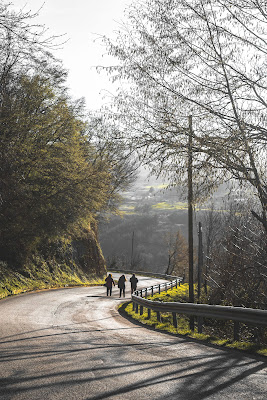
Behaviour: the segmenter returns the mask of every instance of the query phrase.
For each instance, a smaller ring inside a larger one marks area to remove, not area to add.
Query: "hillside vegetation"
[[[59,264],[55,262],[49,264],[44,260],[38,257],[33,259],[32,263],[25,266],[20,271],[14,271],[6,266],[8,265],[1,262],[0,265],[0,299],[7,297],[7,296],[19,294],[26,292],[38,290],[74,286],[87,286],[101,284],[104,282],[101,278],[90,273],[86,273],[76,266],[70,266],[66,264]]]
[[[85,284],[103,276],[105,272],[105,264],[97,238],[97,215],[108,210],[114,212],[119,197],[118,190],[126,187],[131,173],[130,168],[126,174],[123,165],[123,149],[118,143],[112,144],[106,140],[107,126],[97,119],[88,118],[83,99],[74,100],[69,96],[66,84],[67,74],[62,65],[61,61],[55,58],[51,50],[58,47],[55,38],[46,36],[47,30],[33,21],[36,15],[22,10],[14,11],[11,3],[1,2],[0,9],[0,157],[0,285],[1,297],[27,290],[71,284]]]

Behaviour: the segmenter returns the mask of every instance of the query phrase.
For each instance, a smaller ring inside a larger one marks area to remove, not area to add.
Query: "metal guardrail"
[[[124,270],[120,269],[116,269],[108,268],[108,271],[113,272],[123,273],[127,274],[131,274],[135,273],[135,275],[149,276],[153,277],[157,277],[162,278],[168,280],[173,280],[177,279],[181,281],[183,280],[183,278],[166,274],[154,273],[155,272],[142,271]]]
[[[202,325],[203,317],[217,319],[230,320],[234,321],[234,339],[238,341],[239,335],[239,323],[250,324],[257,326],[267,326],[267,310],[254,309],[238,307],[201,304],[170,302],[164,302],[149,300],[145,297],[155,294],[156,292],[160,293],[162,290],[166,290],[175,286],[180,285],[181,281],[179,278],[170,282],[135,291],[132,296],[133,308],[138,313],[138,306],[140,306],[140,314],[143,314],[143,306],[149,310],[149,319],[151,310],[156,311],[158,320],[160,321],[160,313],[172,313],[173,317],[173,325],[177,328],[177,319],[176,314],[184,314],[196,317],[198,318],[198,332],[202,333]]]
[[[157,292],[160,293],[162,292],[160,291],[166,291],[171,288],[180,286],[184,281],[184,279],[180,277],[172,277],[168,275],[165,275],[165,277],[168,277],[173,279],[169,282],[166,282],[155,285],[142,289],[136,291],[136,296],[140,296],[143,297],[143,294],[146,298],[150,291],[150,295],[152,295]]]

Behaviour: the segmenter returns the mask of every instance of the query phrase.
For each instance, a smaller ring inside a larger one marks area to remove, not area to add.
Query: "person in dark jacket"
[[[126,279],[125,275],[124,275],[120,276],[120,277],[118,281],[118,286],[120,290],[120,296],[118,297],[121,297],[122,292],[124,297],[125,297],[125,283]]]
[[[115,283],[113,279],[111,274],[109,274],[105,280],[106,284],[105,283],[107,290],[107,297],[110,293],[110,297],[112,293],[112,285],[115,286]]]
[[[138,280],[135,275],[134,272],[131,278],[130,277],[131,288],[131,292],[132,294],[135,290],[136,292],[137,286],[137,284]]]

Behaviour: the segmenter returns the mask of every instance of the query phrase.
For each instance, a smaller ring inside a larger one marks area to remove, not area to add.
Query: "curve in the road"
[[[121,300],[118,296],[118,288],[114,289],[112,297],[107,297],[104,287],[81,287],[68,289],[53,290],[16,296],[0,301],[0,400],[19,400],[100,399],[133,400],[186,399],[190,400],[215,399],[262,400],[266,398],[266,362],[259,357],[252,357],[236,352],[196,343],[195,341],[149,330],[144,327],[136,325],[118,315],[117,306]],[[139,288],[156,284],[159,280],[140,277]],[[131,297],[128,282],[126,300]]]

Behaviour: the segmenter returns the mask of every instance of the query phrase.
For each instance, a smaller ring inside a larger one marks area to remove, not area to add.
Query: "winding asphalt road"
[[[69,400],[125,399],[146,400],[173,399],[189,400],[212,399],[265,400],[267,396],[267,364],[264,358],[247,356],[240,352],[220,349],[191,340],[152,331],[131,322],[119,315],[116,309],[121,300],[118,296],[118,288],[114,289],[112,297],[106,298],[104,287],[76,288],[44,291],[16,296],[0,301],[0,400]],[[139,287],[149,286],[159,281],[149,278],[141,278]],[[127,284],[128,299],[130,297],[129,282]]]

